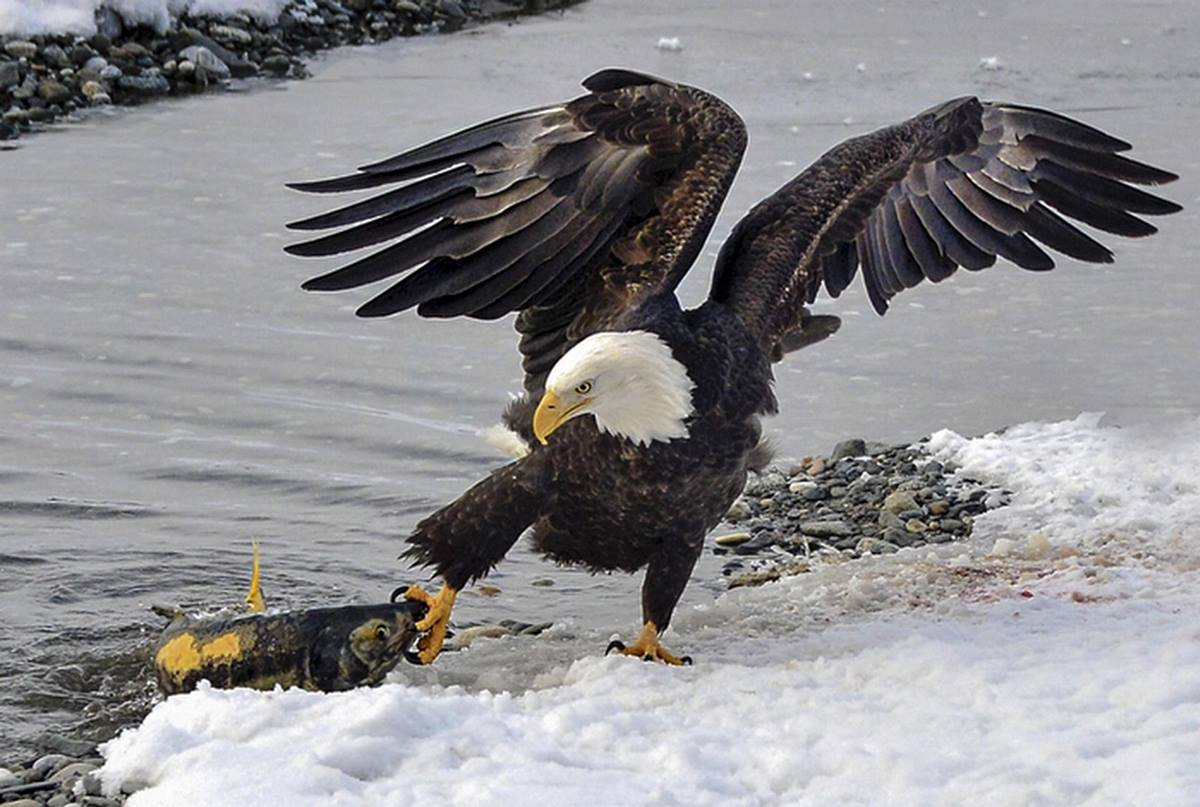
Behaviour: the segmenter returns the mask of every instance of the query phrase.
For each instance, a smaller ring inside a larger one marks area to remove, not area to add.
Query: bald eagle
[[[339,230],[286,248],[297,256],[326,256],[379,245],[383,247],[304,284],[305,289],[335,292],[404,275],[360,307],[359,316],[382,317],[416,307],[419,316],[496,319],[515,311],[526,393],[506,410],[505,421],[531,446],[527,454],[495,471],[417,525],[405,556],[436,571],[444,583],[435,596],[414,585],[405,595],[429,605],[417,654],[427,664],[439,654],[457,591],[488,573],[528,529],[535,549],[555,561],[601,570],[646,571],[642,591],[643,630],[622,653],[676,664],[683,662],[660,642],[706,538],[742,490],[761,438],[760,417],[775,412],[771,362],[834,331],[837,318],[811,316],[806,307],[822,289],[836,298],[860,272],[873,308],[883,315],[892,296],[923,281],[943,281],[959,267],[979,271],[1002,257],[1027,270],[1049,270],[1055,265],[1044,246],[1085,262],[1112,262],[1112,253],[1066,218],[1121,236],[1147,236],[1156,228],[1132,214],[1172,214],[1179,205],[1131,186],[1169,183],[1176,175],[1120,155],[1131,145],[1079,121],[1042,109],[963,97],[934,106],[913,118],[843,142],[751,210],[733,229],[717,258],[709,298],[698,308],[683,310],[674,291],[698,256],[739,166],[748,139],[743,123],[730,106],[703,90],[623,69],[606,69],[582,82],[587,93],[570,101],[515,113],[479,124],[340,177],[291,185],[303,191],[327,193],[397,186],[363,201],[288,225],[296,230]]]

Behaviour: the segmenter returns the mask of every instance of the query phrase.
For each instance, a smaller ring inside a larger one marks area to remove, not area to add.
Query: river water
[[[414,522],[502,461],[475,433],[494,421],[520,378],[514,338],[503,323],[354,319],[362,293],[326,296],[301,293],[299,282],[334,265],[288,258],[283,223],[322,210],[327,201],[286,191],[284,181],[332,175],[489,116],[575,95],[578,80],[601,67],[620,64],[703,86],[730,101],[748,123],[752,146],[707,250],[681,292],[689,303],[703,299],[713,255],[741,213],[838,141],[963,93],[1054,107],[1134,141],[1136,155],[1184,175],[1166,194],[1187,206],[1154,239],[1116,242],[1117,264],[1092,268],[1063,259],[1055,272],[1037,277],[1006,266],[906,292],[883,320],[874,316],[858,288],[817,308],[844,317],[842,332],[778,369],[781,414],[769,427],[784,457],[827,451],[838,439],[912,440],[943,427],[974,434],[1016,423],[1104,410],[1115,424],[1167,420],[1200,411],[1200,365],[1194,301],[1200,173],[1193,134],[1200,126],[1200,8],[1190,1],[830,4],[773,0],[738,7],[716,0],[594,0],[565,14],[327,54],[313,65],[314,78],[98,117],[27,139],[0,159],[0,758],[16,754],[47,728],[104,737],[146,708],[145,646],[158,625],[146,606],[158,602],[210,608],[238,601],[247,581],[251,539],[262,542],[268,600],[297,607],[384,599],[395,585],[417,579],[394,559]],[[491,578],[501,596],[460,598],[459,620],[556,620],[569,628],[545,658],[512,645],[403,674],[433,684],[527,687],[547,664],[598,651],[613,631],[629,636],[638,624],[637,578],[594,576],[548,566],[519,546]],[[708,602],[721,587],[718,562],[706,554],[683,606]],[[682,50],[656,49],[659,37],[679,37]]]

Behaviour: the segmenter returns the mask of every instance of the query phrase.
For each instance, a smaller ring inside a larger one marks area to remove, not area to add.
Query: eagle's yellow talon
[[[606,653],[615,650],[622,655],[639,657],[646,661],[657,661],[674,666],[689,666],[693,663],[690,656],[677,657],[666,649],[658,640],[658,631],[656,625],[652,622],[647,622],[637,640],[629,647],[618,641],[611,642]]]
[[[418,656],[422,664],[431,664],[439,655],[446,637],[451,613],[458,590],[446,584],[436,595],[431,595],[419,586],[410,586],[403,595],[406,600],[422,602],[429,608],[425,616],[414,625],[418,631],[425,633],[418,642]]]

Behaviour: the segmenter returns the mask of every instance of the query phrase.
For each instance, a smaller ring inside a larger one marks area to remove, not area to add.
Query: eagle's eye
[[[376,628],[375,635],[377,640],[385,640],[389,634],[389,629],[385,626],[381,625]]]
[[[592,382],[590,381],[584,381],[575,386],[574,391],[580,395],[586,395],[592,390]]]

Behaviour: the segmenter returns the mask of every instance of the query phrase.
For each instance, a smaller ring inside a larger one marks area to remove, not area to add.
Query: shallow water
[[[355,320],[361,291],[333,297],[301,293],[298,282],[333,265],[287,258],[282,223],[324,209],[327,200],[287,192],[282,182],[333,174],[485,117],[577,94],[578,78],[615,63],[705,86],[729,101],[749,123],[751,147],[705,256],[682,292],[689,302],[702,299],[713,254],[740,214],[836,142],[962,93],[1053,106],[1134,141],[1136,155],[1185,176],[1165,194],[1188,206],[1149,241],[1118,241],[1115,266],[1084,267],[1064,259],[1056,272],[1036,277],[1005,266],[905,293],[885,319],[875,318],[858,289],[820,307],[846,319],[839,335],[781,367],[778,388],[783,413],[769,427],[784,456],[826,451],[845,436],[908,441],[945,426],[966,433],[1103,409],[1114,423],[1162,420],[1200,411],[1200,366],[1193,299],[1200,168],[1190,133],[1200,128],[1200,9],[1191,2],[949,4],[915,1],[841,9],[777,0],[734,11],[720,2],[595,0],[563,15],[331,54],[313,65],[313,80],[142,108],[27,139],[0,159],[0,634],[0,759],[44,729],[78,725],[100,737],[145,706],[148,688],[140,672],[152,601],[210,607],[237,601],[247,581],[250,539],[262,541],[268,599],[296,606],[376,600],[415,576],[393,559],[414,522],[501,461],[474,433],[493,422],[520,378],[514,339],[502,323]],[[529,686],[546,665],[600,650],[610,632],[630,633],[638,623],[637,578],[595,577],[546,565],[519,547],[490,579],[503,590],[499,598],[463,597],[460,620],[565,620],[572,630],[533,653],[516,641],[446,659],[437,671],[407,672],[416,680],[499,686]],[[720,587],[718,565],[707,555],[684,603],[704,603]],[[679,53],[654,49],[659,36],[680,37]],[[994,55],[1004,69],[983,70],[979,60]]]

